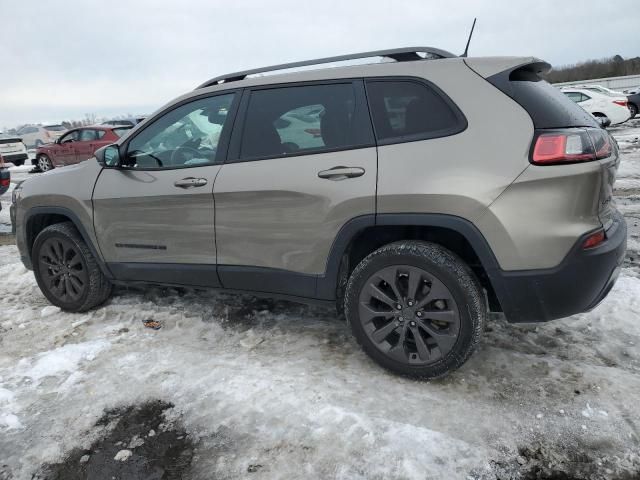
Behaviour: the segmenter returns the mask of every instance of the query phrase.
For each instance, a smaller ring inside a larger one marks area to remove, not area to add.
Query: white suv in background
[[[0,132],[0,156],[4,161],[6,163],[11,163],[16,166],[20,166],[28,159],[28,155],[26,147],[22,140],[16,135],[7,135]]]
[[[627,105],[627,99],[623,96],[619,97],[606,94],[584,88],[563,88],[562,91],[565,95],[575,102],[585,110],[590,113],[595,117],[608,119],[612,125],[622,123],[626,121],[631,117],[631,113]]]
[[[17,135],[22,138],[23,142],[27,145],[28,148],[38,147],[44,144],[54,142],[68,130],[61,125],[47,125],[41,126],[31,125],[27,125],[22,127],[17,131]]]

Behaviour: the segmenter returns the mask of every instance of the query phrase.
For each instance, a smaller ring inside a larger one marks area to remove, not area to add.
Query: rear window
[[[66,129],[61,125],[47,125],[49,126],[44,126],[43,128],[48,131],[65,131]]]
[[[487,78],[487,80],[523,107],[529,114],[533,121],[535,128],[540,129],[572,127],[600,127],[593,117],[559,90],[540,78],[536,71],[536,64],[531,64],[511,71],[502,72]]]
[[[114,127],[113,132],[116,136],[121,137],[125,135],[131,128],[129,127],[118,127],[120,128],[115,128]]]
[[[241,159],[274,158],[279,156],[321,152],[369,145],[373,143],[369,137],[371,126],[364,113],[358,111],[356,103],[356,93],[352,83],[339,84],[315,85],[267,89],[252,91],[247,110],[241,147]]]
[[[381,143],[392,143],[417,140],[447,136],[460,132],[466,128],[466,121],[455,105],[440,91],[433,87],[422,82],[407,80],[374,80],[367,82],[367,92],[377,139]]]

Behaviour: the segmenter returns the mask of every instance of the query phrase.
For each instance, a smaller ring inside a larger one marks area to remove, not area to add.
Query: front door
[[[123,157],[123,168],[106,168],[100,173],[93,195],[95,230],[101,252],[117,279],[209,286],[217,286],[213,191],[213,185],[224,154],[224,145],[233,112],[235,93],[229,93],[197,99],[177,107],[161,115],[121,146]]]
[[[254,89],[245,93],[238,119],[245,118],[242,128],[235,128],[227,163],[221,168],[214,190],[216,209],[216,234],[219,276],[224,287],[312,297],[316,294],[316,279],[325,273],[330,249],[340,229],[351,219],[375,213],[376,169],[376,150],[361,81],[346,81],[324,84]]]
[[[52,156],[51,160],[55,166],[63,166],[72,164],[76,162],[75,144],[79,138],[80,130],[72,130],[61,137],[59,141],[51,146],[51,150]]]

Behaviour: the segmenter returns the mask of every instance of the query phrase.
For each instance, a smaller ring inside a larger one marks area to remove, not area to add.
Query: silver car
[[[332,305],[345,314],[354,335],[368,355],[385,368],[412,377],[435,378],[464,364],[479,341],[489,310],[502,312],[511,323],[545,321],[589,310],[605,297],[616,280],[626,247],[626,224],[612,203],[612,187],[619,161],[617,144],[591,116],[539,77],[550,65],[531,57],[462,58],[434,48],[407,48],[343,56],[234,73],[212,79],[161,108],[116,143],[97,150],[95,159],[26,180],[14,195],[18,246],[25,265],[32,270],[48,301],[72,313],[95,308],[108,299],[115,283],[146,283],[216,288]],[[394,61],[274,74],[278,70],[380,56]]]

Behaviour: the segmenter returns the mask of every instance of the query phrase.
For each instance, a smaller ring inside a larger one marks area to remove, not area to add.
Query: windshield
[[[65,131],[66,129],[61,125],[47,125],[49,126],[44,126],[43,128],[48,131]]]

